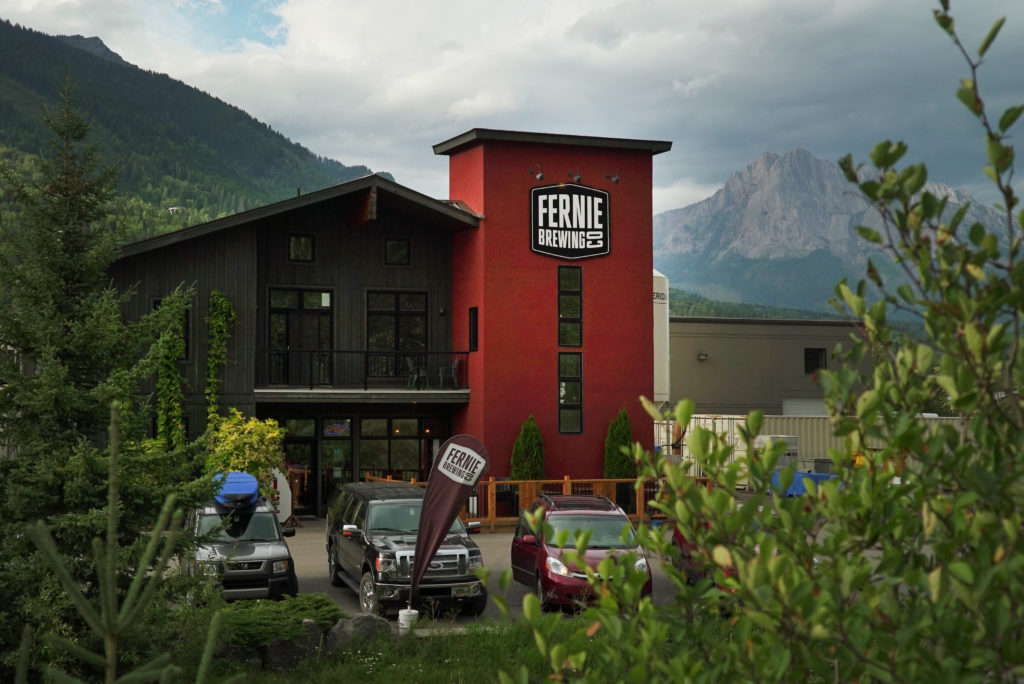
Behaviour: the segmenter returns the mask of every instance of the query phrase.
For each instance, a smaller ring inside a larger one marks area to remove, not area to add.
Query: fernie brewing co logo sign
[[[610,254],[609,196],[607,192],[571,183],[532,188],[530,193],[531,211],[531,250],[536,253],[564,259],[578,259]]]

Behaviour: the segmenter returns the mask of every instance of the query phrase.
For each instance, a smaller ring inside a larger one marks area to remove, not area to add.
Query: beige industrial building
[[[779,320],[723,318],[669,317],[668,345],[670,362],[669,403],[674,406],[681,399],[694,401],[698,414],[744,415],[758,408],[768,415],[820,416],[826,414],[821,390],[815,381],[817,370],[824,368],[835,370],[840,366],[835,357],[836,347],[851,348],[851,336],[860,334],[854,323],[837,320]]]

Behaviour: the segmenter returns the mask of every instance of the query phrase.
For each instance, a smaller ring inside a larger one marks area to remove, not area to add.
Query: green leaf
[[[948,567],[950,574],[967,586],[973,586],[975,577],[971,565],[962,561],[950,563]]]
[[[932,603],[938,603],[941,593],[942,580],[943,576],[942,567],[940,566],[928,574],[929,593]]]
[[[999,121],[999,128],[1001,132],[1006,132],[1016,121],[1024,111],[1024,105],[1017,105],[1009,108],[1004,112]]]
[[[967,80],[963,80],[964,86],[958,89],[956,94],[957,98],[964,104],[971,113],[977,115],[979,112],[979,104],[974,90],[971,86],[972,82]]]
[[[529,620],[534,620],[538,618],[540,614],[540,606],[539,599],[534,593],[529,593],[523,596],[523,615]]]
[[[978,50],[979,57],[985,54],[1003,26],[1005,22],[1005,17],[1004,17],[997,20],[988,33]]]
[[[866,226],[855,226],[855,232],[862,238],[872,243],[879,244],[883,242],[881,235],[875,230]]]

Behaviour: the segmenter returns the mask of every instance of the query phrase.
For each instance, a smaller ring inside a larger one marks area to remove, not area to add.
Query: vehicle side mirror
[[[343,536],[351,536],[357,534],[359,530],[358,526],[353,524],[345,524],[342,528],[342,532]]]
[[[479,533],[481,530],[481,523],[478,521],[470,521],[466,523],[467,532],[471,534],[475,533]]]
[[[296,529],[293,527],[283,527],[282,532],[283,536],[288,537],[294,537],[296,533]]]

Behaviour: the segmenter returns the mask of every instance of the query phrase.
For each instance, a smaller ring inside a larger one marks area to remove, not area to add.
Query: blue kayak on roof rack
[[[245,507],[255,504],[259,497],[258,482],[253,475],[242,472],[231,472],[215,476],[214,482],[221,485],[214,501],[221,505],[233,508]]]

